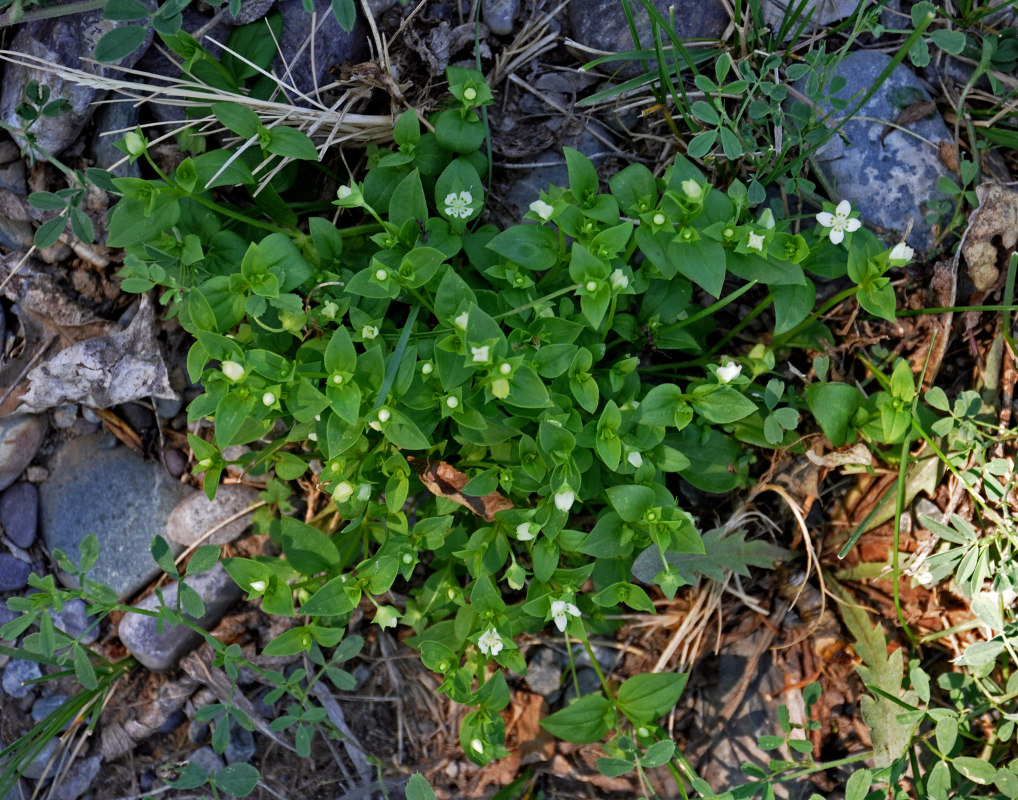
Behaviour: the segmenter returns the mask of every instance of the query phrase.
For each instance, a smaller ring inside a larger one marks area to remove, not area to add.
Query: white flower
[[[845,233],[851,233],[861,228],[861,222],[857,219],[850,219],[851,209],[850,201],[842,200],[836,207],[834,214],[825,211],[817,214],[816,218],[821,227],[830,228],[829,237],[830,241],[836,245],[843,241]]]
[[[375,279],[379,282],[383,282],[387,280],[389,276],[388,270],[379,268],[381,269],[376,270],[374,274]]]
[[[338,503],[345,503],[353,496],[354,488],[352,484],[346,481],[343,481],[336,486],[334,492],[334,497]]]
[[[272,406],[276,401],[276,397],[274,393],[266,391],[262,397],[262,401],[265,406]]]
[[[628,288],[629,284],[628,278],[621,269],[617,268],[612,273],[609,278],[610,285],[614,291],[620,291]]]
[[[453,395],[449,395],[445,400],[445,404],[450,410],[455,409],[459,406],[459,401],[457,397]]]
[[[504,647],[502,639],[495,628],[491,627],[479,637],[478,643],[478,647],[482,654],[489,655],[493,657],[498,655]]]
[[[317,442],[318,441],[318,437],[316,432],[313,431],[308,433],[308,437],[309,441]]]
[[[341,200],[345,200],[353,194],[353,190],[350,186],[344,185],[337,188],[337,198]]]
[[[691,200],[697,201],[701,199],[703,193],[703,189],[699,183],[693,179],[688,179],[681,182],[681,187],[685,195]]]
[[[527,541],[532,540],[536,537],[533,531],[533,524],[529,522],[520,523],[516,528],[516,536],[519,541]]]
[[[472,363],[487,363],[490,359],[490,350],[489,346],[485,345],[480,347],[471,347]]]
[[[382,408],[378,410],[377,416],[379,423],[384,423],[388,421],[391,417],[391,413],[387,408]]]
[[[449,193],[445,199],[445,212],[448,216],[466,219],[471,215],[472,194],[468,191],[463,191],[458,194],[454,193]]]
[[[568,615],[580,617],[580,610],[572,603],[561,599],[551,602],[551,612],[552,618],[556,626],[561,632],[565,631],[568,620]]]
[[[718,379],[723,383],[728,383],[737,378],[741,374],[742,366],[734,362],[730,361],[723,366],[718,368],[717,373]]]
[[[529,209],[537,215],[541,219],[545,221],[549,220],[554,211],[554,207],[552,205],[541,200],[536,200],[530,204]]]
[[[499,367],[499,373],[504,376],[509,376],[512,372],[512,365],[507,362],[503,362]]]
[[[570,487],[564,486],[555,493],[554,500],[556,507],[562,511],[569,511],[573,505],[575,500],[575,494]]]
[[[627,456],[627,462],[638,470],[643,464],[643,459],[642,455],[639,451],[633,450]]]
[[[237,362],[229,360],[222,362],[221,369],[224,375],[232,381],[239,381],[244,377],[245,371],[244,367]]]
[[[598,288],[598,282],[594,280],[588,280],[585,285],[585,289],[587,292],[592,294],[596,292]]]
[[[463,96],[466,101],[472,101],[476,99],[477,95],[477,91],[472,87],[468,87],[463,91]]]
[[[913,259],[915,253],[913,249],[907,245],[904,241],[897,243],[890,252],[889,257],[889,263],[893,266],[903,266]]]
[[[652,220],[653,224],[657,226],[661,226],[665,224],[666,218],[664,214],[660,212],[658,212],[653,215]]]
[[[747,249],[755,250],[759,252],[763,252],[763,247],[765,243],[765,237],[750,231],[748,235]]]
[[[423,362],[421,366],[421,371],[423,375],[429,375],[434,371],[434,365],[430,362]]]
[[[375,339],[379,334],[379,329],[377,326],[369,325],[363,325],[361,333],[362,338],[369,340]]]
[[[461,330],[466,330],[468,323],[469,315],[468,317],[468,312],[462,312],[461,314],[454,318],[454,322],[455,326]]]
[[[491,382],[491,391],[494,397],[501,399],[505,399],[508,395],[510,390],[510,385],[508,379],[500,377]]]
[[[251,581],[250,588],[252,592],[263,592],[267,587],[267,583],[263,580]]]

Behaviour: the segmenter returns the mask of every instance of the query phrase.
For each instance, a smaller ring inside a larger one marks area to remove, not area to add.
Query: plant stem
[[[853,286],[834,296],[821,306],[821,308],[811,314],[802,322],[791,330],[780,336],[775,336],[773,342],[772,348],[775,349],[781,346],[786,342],[811,325],[831,309],[857,293],[859,288],[858,286]]]
[[[714,355],[724,347],[769,306],[773,303],[773,294],[769,292],[746,316],[739,320],[723,338],[707,352],[708,356]]]

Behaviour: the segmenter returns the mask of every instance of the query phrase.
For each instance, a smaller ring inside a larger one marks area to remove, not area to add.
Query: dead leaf
[[[497,512],[514,508],[513,504],[497,491],[479,498],[464,494],[461,490],[470,480],[468,476],[445,462],[430,462],[408,457],[407,461],[413,465],[421,481],[432,494],[451,500],[469,509],[474,513],[489,522],[493,522]]]
[[[912,104],[905,108],[897,115],[893,121],[894,125],[886,125],[883,129],[881,135],[881,145],[888,135],[895,130],[895,126],[902,127],[906,127],[911,124],[931,115],[936,109],[936,103],[931,100],[923,100]]]
[[[992,240],[999,235],[1001,248],[1009,252],[1013,250],[1018,239],[1018,193],[998,184],[984,183],[976,189],[979,206],[971,215],[961,249],[968,267],[968,273],[977,291],[987,291],[995,284],[999,276],[1000,253]]]
[[[846,450],[835,451],[824,455],[818,455],[812,448],[806,452],[807,458],[815,464],[822,467],[831,468],[849,465],[873,465],[873,455],[865,444],[858,444]]]
[[[539,725],[540,721],[547,713],[547,702],[543,696],[527,692],[515,692],[513,708],[514,716],[513,720],[521,763],[544,762],[551,758],[554,752],[554,737]]]
[[[148,397],[176,399],[176,395],[168,381],[167,371],[154,335],[154,313],[148,297],[143,297],[139,308],[126,329],[71,344],[48,361],[29,371],[30,388],[21,398],[20,410],[37,412],[67,404],[81,403],[100,409]]]
[[[945,167],[949,170],[957,173],[959,169],[959,165],[957,147],[953,144],[946,141],[940,141],[938,146],[940,158]]]

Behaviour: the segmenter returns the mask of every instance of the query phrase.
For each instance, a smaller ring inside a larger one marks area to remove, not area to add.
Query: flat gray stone
[[[568,10],[573,39],[586,46],[610,53],[617,53],[635,50],[635,45],[621,2],[617,0],[571,0]],[[667,21],[670,7],[674,8],[675,33],[683,41],[698,39],[719,40],[729,22],[729,16],[720,0],[653,0],[656,8]],[[641,3],[630,3],[641,46],[647,51],[654,47],[649,16]],[[615,61],[600,65],[597,69],[602,73],[625,78],[635,77],[644,71],[639,62]],[[652,60],[647,63],[652,71],[656,62]]]
[[[548,647],[538,649],[528,664],[525,679],[532,692],[547,697],[555,693],[560,687],[562,679],[563,670],[556,653]]]
[[[41,778],[44,774],[52,776],[52,766],[50,766],[50,762],[57,751],[59,744],[59,739],[55,737],[48,740],[39,752],[26,767],[23,773],[23,777],[35,780]]]
[[[131,162],[115,145],[125,134],[112,132],[135,128],[139,121],[139,108],[132,102],[114,102],[103,104],[95,114],[95,132],[92,142],[92,148],[95,158],[95,166],[102,169],[108,169],[116,177],[126,177],[139,178],[141,174],[138,161]],[[114,164],[119,164],[115,169],[110,169]]]
[[[70,441],[59,450],[53,460],[49,479],[40,486],[42,515],[42,536],[49,550],[59,548],[77,563],[80,544],[90,532],[99,538],[100,558],[88,577],[111,587],[120,598],[126,599],[157,577],[161,571],[151,556],[150,543],[156,535],[164,536],[166,519],[186,489],[169,476],[156,460],[145,461],[123,446],[106,449],[99,448],[99,435],[89,435]]]
[[[19,131],[23,124],[14,109],[22,102],[25,88],[31,79],[51,88],[51,99],[66,98],[72,108],[68,113],[55,117],[42,117],[32,128],[38,147],[56,156],[74,141],[88,122],[105,91],[95,87],[80,85],[37,68],[8,64],[4,71],[3,89],[0,95],[0,119]],[[92,57],[96,43],[105,33],[123,24],[101,19],[103,12],[99,10],[32,21],[20,27],[9,48],[15,52],[41,59],[43,64],[56,64],[103,76],[119,74],[111,65],[101,65],[80,61],[84,57]],[[124,67],[132,67],[152,40],[152,29],[147,27],[145,45],[116,63]],[[150,0],[145,4],[155,11],[155,3]]]
[[[227,484],[219,487],[214,500],[210,501],[203,492],[195,491],[182,499],[167,518],[165,535],[169,540],[186,547],[194,543],[208,531],[218,526],[233,516],[259,501],[259,492],[251,487],[235,484]],[[202,543],[224,545],[237,539],[251,523],[251,515],[247,514],[227,524]]]
[[[805,34],[812,33],[822,26],[842,20],[855,12],[858,7],[858,0],[807,0],[798,24],[792,26],[791,35],[803,20],[809,20],[804,29]],[[801,0],[763,0],[761,7],[766,25],[776,31],[790,7],[798,12]]]
[[[13,698],[19,699],[25,697],[34,690],[34,685],[25,685],[30,681],[41,677],[42,673],[38,662],[20,659],[12,659],[5,668],[0,683],[5,693]]]
[[[76,760],[62,777],[50,797],[54,800],[77,800],[89,790],[99,773],[102,762],[102,757],[98,755]]]
[[[44,719],[50,714],[64,704],[68,699],[67,695],[58,693],[38,698],[32,705],[31,714],[33,722],[38,723]]]
[[[127,613],[119,625],[119,636],[123,644],[140,663],[156,673],[174,669],[185,654],[201,643],[202,636],[185,625],[164,626],[162,634],[157,631],[157,618],[148,615]],[[221,564],[217,564],[213,569],[195,576],[185,578],[185,582],[200,595],[206,606],[206,614],[195,622],[207,630],[211,629],[240,597],[242,592],[229,576]],[[175,607],[179,587],[176,581],[163,588],[162,593],[167,606]],[[154,610],[160,607],[159,597],[151,593],[136,604],[139,609]]]
[[[873,96],[841,130],[847,141],[836,135],[816,154],[817,165],[837,187],[837,200],[848,199],[863,221],[889,244],[900,240],[911,218],[914,226],[906,242],[919,253],[926,253],[934,244],[934,230],[924,217],[930,199],[947,197],[937,190],[938,179],[950,174],[940,159],[937,142],[952,141],[952,135],[938,112],[907,126],[908,130],[920,136],[924,141],[904,131],[894,130],[883,136],[886,124],[915,102],[930,99],[921,82],[904,63],[893,70],[889,77]],[[835,68],[835,74],[845,78],[846,84],[835,96],[846,100],[857,92],[873,85],[891,60],[890,56],[874,51],[855,51]],[[821,104],[823,112],[829,111],[831,107]]]
[[[0,523],[9,539],[20,548],[28,548],[35,542],[38,522],[38,490],[32,483],[20,482],[11,486],[0,495]]]
[[[225,765],[222,758],[213,751],[211,747],[206,746],[197,749],[190,756],[189,761],[200,766],[209,774],[215,773],[224,768]]]
[[[66,602],[61,612],[49,611],[55,626],[70,636],[77,638],[81,643],[86,645],[94,643],[98,639],[99,633],[99,625],[93,625],[95,618],[85,614],[86,605],[83,600],[75,598]]]
[[[34,457],[48,429],[48,421],[45,415],[24,414],[0,418],[0,490],[5,489],[15,482]]]
[[[305,45],[311,34],[312,15],[305,11],[301,0],[281,0],[276,4],[283,17],[283,30],[280,39],[281,57],[277,57],[273,67],[275,74],[304,94],[314,98],[316,87],[322,87],[334,82],[330,70],[346,61],[359,64],[367,55],[367,26],[359,9],[353,30],[348,33],[341,28],[331,10],[331,0],[314,0],[317,26],[312,44]],[[305,103],[296,97],[295,101],[299,106]]]
[[[18,591],[26,586],[31,572],[31,566],[10,554],[6,553],[0,553],[0,592]]]

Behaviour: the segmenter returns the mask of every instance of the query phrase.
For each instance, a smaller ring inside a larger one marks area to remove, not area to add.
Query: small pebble
[[[30,565],[6,553],[0,553],[0,592],[15,591],[24,588],[27,584],[31,569]]]
[[[164,452],[164,461],[167,471],[174,477],[179,477],[183,474],[187,467],[187,458],[180,450],[168,450]]]
[[[116,412],[123,420],[129,424],[131,428],[137,432],[145,431],[151,429],[155,423],[154,415],[150,409],[137,403],[126,403],[117,407]]]
[[[23,773],[23,777],[33,779],[39,779],[46,773],[52,759],[59,745],[59,739],[55,737],[47,741],[43,748],[27,766]]]
[[[54,425],[58,428],[63,429],[71,428],[78,416],[78,405],[64,405],[51,410]]]
[[[33,691],[33,687],[25,684],[29,681],[42,677],[42,673],[38,662],[21,659],[12,659],[5,669],[0,685],[10,697],[19,699],[25,697]]]
[[[482,12],[483,20],[493,34],[501,36],[512,33],[514,25],[514,20],[519,9],[519,0],[482,0]]]
[[[86,758],[79,758],[69,767],[48,795],[53,800],[77,800],[89,790],[101,770],[102,756],[97,755]]]
[[[81,643],[86,645],[94,643],[98,639],[99,633],[99,626],[94,624],[95,618],[86,615],[86,603],[77,597],[65,602],[63,610],[58,613],[53,611],[50,612],[55,626],[70,636],[78,638]]]
[[[89,422],[98,424],[101,420],[101,419],[93,408],[83,405],[81,409],[82,417]]]
[[[196,764],[204,769],[207,774],[217,772],[225,767],[224,763],[221,757],[213,751],[211,747],[205,746],[194,751],[190,756],[189,761]]]
[[[172,399],[158,398],[155,404],[158,415],[162,418],[167,419],[171,419],[177,416],[183,408],[183,399]]]
[[[34,703],[32,707],[31,714],[32,719],[35,723],[39,723],[55,710],[61,706],[68,699],[66,695],[57,693],[38,698]]]
[[[230,738],[224,753],[225,760],[228,764],[239,763],[249,763],[255,753],[255,744],[252,732],[245,729],[231,721]]]
[[[38,522],[38,491],[34,485],[24,482],[19,482],[10,487],[0,495],[0,521],[7,536],[20,548],[29,548],[35,540]]]
[[[44,467],[36,465],[31,465],[25,471],[25,479],[29,482],[35,484],[41,483],[48,479],[49,475],[49,471]]]

